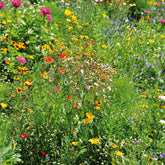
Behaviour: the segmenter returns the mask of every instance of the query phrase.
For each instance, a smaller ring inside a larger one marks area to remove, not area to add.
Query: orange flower
[[[102,73],[102,77],[107,78],[107,73],[103,74]]]
[[[87,124],[92,122],[89,120],[89,118],[86,119],[83,119],[83,122]]]
[[[60,69],[60,73],[64,74],[65,72],[65,70]]]
[[[52,58],[50,57],[44,57],[44,61],[49,62],[47,63],[52,63]]]
[[[95,118],[95,116],[94,115],[90,113],[86,113],[86,116],[90,119]]]

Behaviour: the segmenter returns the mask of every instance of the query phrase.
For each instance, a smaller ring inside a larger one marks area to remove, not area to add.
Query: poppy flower
[[[42,152],[41,155],[44,156],[46,155],[46,152]]]
[[[44,57],[44,61],[49,62],[47,63],[52,63],[52,58],[50,57]]]
[[[73,106],[78,110],[79,108],[79,106],[75,103]]]
[[[22,134],[21,135],[22,140],[23,139],[29,137],[29,133],[24,133]]]
[[[56,92],[61,92],[61,90],[56,88],[55,89]]]
[[[67,96],[65,97],[69,100],[71,100],[71,97]]]
[[[60,69],[60,73],[64,74],[65,72],[65,70]]]
[[[65,58],[67,55],[67,53],[65,52],[63,53],[62,53],[58,56],[61,58]]]

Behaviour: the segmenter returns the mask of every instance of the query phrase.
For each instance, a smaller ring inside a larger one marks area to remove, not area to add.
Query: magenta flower
[[[0,9],[4,7],[6,5],[2,2],[0,2]]]
[[[158,21],[162,23],[165,24],[165,19],[161,19],[162,20]]]
[[[21,63],[25,64],[27,61],[25,60],[27,59],[21,56],[20,55],[17,59],[19,63]]]
[[[18,7],[22,5],[22,2],[21,1],[13,0],[15,1],[11,1],[11,2],[14,7]]]
[[[47,18],[45,19],[52,21],[52,19],[51,15],[47,14],[46,13]]]
[[[53,12],[49,9],[45,8],[41,8],[40,10],[43,14],[47,15],[45,14],[49,14]]]

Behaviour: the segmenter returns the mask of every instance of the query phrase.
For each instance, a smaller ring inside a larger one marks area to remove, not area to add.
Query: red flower
[[[88,46],[90,45],[88,41],[86,41],[85,45]]]
[[[61,90],[56,88],[55,89],[56,92],[61,92]]]
[[[65,97],[69,100],[71,100],[71,97],[67,96]]]
[[[29,133],[24,133],[22,134],[21,135],[22,140],[23,139],[29,137]]]
[[[47,63],[52,63],[52,58],[50,57],[44,57],[44,61],[49,62]]]
[[[67,55],[67,53],[65,52],[60,54],[59,55],[60,58],[65,58]]]
[[[46,155],[46,152],[42,152],[41,155],[44,156]]]
[[[64,74],[65,72],[65,70],[60,69],[60,73]]]
[[[79,106],[75,103],[73,106],[78,110],[79,108]]]

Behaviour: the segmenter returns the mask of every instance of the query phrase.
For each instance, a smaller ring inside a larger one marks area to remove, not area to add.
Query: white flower
[[[161,120],[159,121],[161,124],[165,124],[165,120]]]
[[[158,100],[159,98],[160,100],[165,102],[165,96],[158,96]]]

